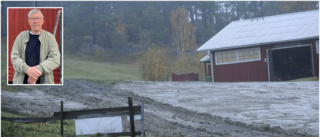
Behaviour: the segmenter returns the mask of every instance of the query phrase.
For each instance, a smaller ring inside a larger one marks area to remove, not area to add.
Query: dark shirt
[[[28,40],[27,45],[25,51],[25,61],[28,66],[32,67],[38,65],[39,65],[40,59],[40,46],[39,35],[37,35],[29,34],[29,42]],[[29,78],[27,74],[25,74],[24,83],[24,84],[28,84],[28,78]],[[36,83],[36,84],[40,84],[40,79],[38,79]]]

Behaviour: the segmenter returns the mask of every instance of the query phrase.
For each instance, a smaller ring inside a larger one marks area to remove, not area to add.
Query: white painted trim
[[[210,55],[211,71],[212,83],[214,83],[214,71],[213,66],[214,68],[213,63],[213,56],[211,51],[209,55]]]
[[[270,49],[274,50],[278,50],[291,48],[302,47],[307,46],[311,46],[311,44],[303,44],[305,45],[301,45],[291,46],[285,47],[273,48]]]
[[[267,49],[266,52],[267,66],[268,74],[268,78],[269,82],[271,82],[270,77],[270,73],[269,60],[269,56],[268,51],[272,49]]]

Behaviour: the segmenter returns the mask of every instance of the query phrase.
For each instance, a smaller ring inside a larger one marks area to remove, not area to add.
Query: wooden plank
[[[112,116],[129,115],[129,112],[128,107],[121,107],[119,108],[115,108],[101,109],[85,110],[69,111],[65,111],[63,112],[64,116],[64,119],[69,119],[86,118],[90,118],[106,116]],[[1,120],[5,121],[9,121],[15,123],[43,123],[49,121],[61,120],[61,112],[55,112],[53,117],[43,117],[37,118],[33,117],[27,118],[11,118],[2,116],[1,119]],[[141,112],[141,107],[139,106],[133,106],[134,110],[134,114],[140,114]]]
[[[1,120],[5,121],[9,121],[15,123],[44,123],[48,121],[52,121],[57,120],[56,118],[52,117],[36,118],[15,118],[3,117],[2,115]]]
[[[124,132],[120,133],[109,133],[105,135],[108,135],[108,137],[111,136],[109,137],[123,136],[130,136],[131,134],[131,132]],[[135,132],[134,135],[141,135],[141,134],[140,130],[139,132]]]
[[[129,111],[128,107],[120,107],[116,108],[112,108],[100,109],[82,110],[70,111],[63,111],[64,119],[79,119],[88,118],[103,117],[114,116],[129,115]],[[135,112],[134,114],[140,114],[141,112],[141,107],[139,106],[133,106],[133,108]],[[62,112],[55,112],[54,115],[54,117],[60,117],[60,113]]]

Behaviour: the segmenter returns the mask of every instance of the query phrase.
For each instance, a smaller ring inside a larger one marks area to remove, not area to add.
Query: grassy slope
[[[134,63],[128,64],[115,63],[103,62],[96,62],[84,59],[77,59],[73,57],[66,57],[64,60],[64,72],[65,78],[78,78],[82,79],[99,80],[103,81],[134,80],[141,80],[141,78],[138,65]]]

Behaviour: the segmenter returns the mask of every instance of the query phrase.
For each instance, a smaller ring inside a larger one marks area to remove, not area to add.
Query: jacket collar
[[[27,43],[29,41],[29,37],[31,29],[29,29],[28,31],[27,29],[27,34],[26,32],[23,40],[22,39],[23,43]],[[45,32],[46,31],[42,29],[41,31],[38,39],[39,39],[41,43],[42,39],[42,38]]]

